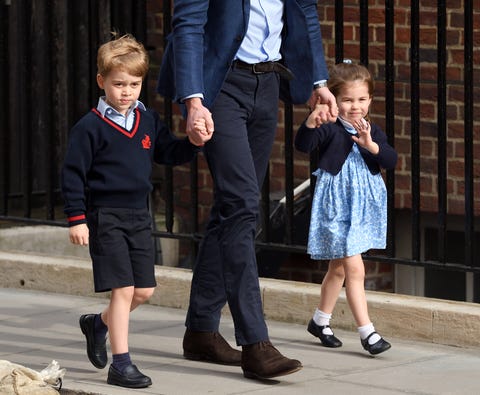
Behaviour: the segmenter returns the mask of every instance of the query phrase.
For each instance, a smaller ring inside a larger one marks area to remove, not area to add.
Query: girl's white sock
[[[325,326],[330,324],[330,320],[333,314],[329,314],[325,313],[317,308],[316,309],[313,316],[313,320],[317,325],[321,326]],[[333,331],[329,328],[324,328],[321,332],[325,335],[333,335]]]
[[[371,333],[375,332],[375,329],[373,323],[368,324],[357,328],[360,336],[362,340],[366,339]],[[381,336],[377,333],[374,334],[368,339],[368,343],[371,345],[375,343],[381,339]]]

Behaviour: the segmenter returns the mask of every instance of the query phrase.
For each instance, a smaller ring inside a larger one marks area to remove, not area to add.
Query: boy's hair
[[[373,97],[374,87],[374,82],[372,76],[369,71],[365,66],[358,64],[354,64],[350,62],[345,62],[334,65],[331,69],[329,74],[328,85],[329,89],[336,98],[339,95],[341,90],[345,84],[350,82],[359,81],[367,83],[370,97]]]
[[[114,39],[100,46],[97,56],[97,63],[98,73],[104,77],[108,75],[113,69],[119,69],[135,76],[144,78],[147,73],[149,65],[149,60],[148,55],[143,45],[136,40],[132,35],[128,34],[116,38],[114,33]]]

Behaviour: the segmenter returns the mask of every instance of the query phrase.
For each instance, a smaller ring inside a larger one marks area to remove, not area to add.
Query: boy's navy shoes
[[[85,335],[87,344],[87,354],[90,361],[95,367],[99,369],[103,369],[106,365],[108,360],[106,348],[106,339],[102,342],[97,342],[95,335],[95,314],[87,314],[81,316],[79,320],[79,324],[83,334]]]
[[[120,372],[111,365],[110,366],[107,381],[108,384],[115,385],[128,388],[144,388],[150,386],[152,383],[150,377],[144,375],[139,371],[135,365],[130,365],[125,368],[123,372]]]
[[[391,348],[391,344],[383,339],[384,338],[381,338],[376,342],[372,344],[369,344],[368,340],[372,335],[377,334],[377,332],[373,332],[365,339],[361,340],[361,343],[364,349],[373,355],[379,354]]]
[[[327,335],[323,333],[323,329],[331,327],[328,325],[320,326],[315,323],[312,318],[309,322],[307,329],[309,333],[319,338],[323,346],[333,348],[342,347],[342,342],[332,334],[333,335]]]

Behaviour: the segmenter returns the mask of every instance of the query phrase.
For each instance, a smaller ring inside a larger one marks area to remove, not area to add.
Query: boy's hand
[[[202,143],[204,143],[211,139],[213,133],[209,132],[207,128],[207,124],[205,119],[201,118],[194,120],[194,130],[197,134],[197,136],[201,139]]]
[[[69,228],[69,234],[70,240],[73,244],[86,246],[88,245],[89,237],[89,230],[87,224],[78,224],[80,225],[76,225]]]
[[[214,129],[214,123],[210,111],[204,106],[200,98],[192,98],[184,101],[187,108],[187,116],[186,133],[191,143],[197,146],[203,146],[206,141],[210,140],[212,134]],[[201,132],[195,127],[197,123],[200,127],[202,122],[204,123],[204,127]]]

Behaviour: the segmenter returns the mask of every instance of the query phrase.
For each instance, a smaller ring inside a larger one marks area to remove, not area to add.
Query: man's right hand
[[[205,142],[210,139],[214,130],[214,125],[211,113],[207,108],[203,106],[202,100],[199,98],[191,98],[185,100],[187,111],[186,133],[191,143],[197,146],[203,146]],[[203,120],[205,128],[197,128],[198,122]]]

